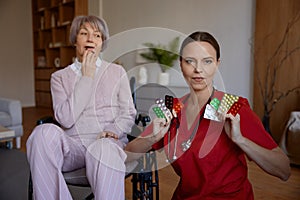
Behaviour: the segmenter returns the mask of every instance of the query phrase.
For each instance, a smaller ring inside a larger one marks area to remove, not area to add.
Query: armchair
[[[19,148],[21,147],[21,136],[23,136],[22,114],[22,109],[20,101],[18,100],[4,98],[0,98],[0,125],[1,125],[9,129],[11,129],[15,131],[16,143],[16,147]]]

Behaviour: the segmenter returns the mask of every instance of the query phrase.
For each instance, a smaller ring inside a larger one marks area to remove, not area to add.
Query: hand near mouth
[[[86,46],[85,49],[85,51],[83,55],[82,64],[82,74],[83,76],[87,76],[93,78],[95,74],[96,70],[96,63],[98,56],[100,52],[100,48],[95,47],[91,46]]]

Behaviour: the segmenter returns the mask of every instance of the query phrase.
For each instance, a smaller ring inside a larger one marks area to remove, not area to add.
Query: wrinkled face
[[[94,27],[90,24],[88,23],[84,23],[81,27],[76,38],[76,45],[75,43],[76,49],[76,55],[80,62],[82,62],[82,58],[85,51],[93,51],[97,56],[100,53],[102,45],[102,36],[101,32]]]
[[[198,41],[194,41],[186,45],[183,50],[182,53],[181,69],[186,81],[191,88],[196,91],[203,90],[207,88],[207,87],[211,88],[214,76],[219,65],[219,61],[216,57],[216,51],[212,45],[207,42]]]

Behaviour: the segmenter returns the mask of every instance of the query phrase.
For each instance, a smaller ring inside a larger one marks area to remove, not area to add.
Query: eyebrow
[[[211,56],[203,58],[204,59],[213,59],[214,61],[214,57]]]
[[[198,60],[196,58],[192,57],[185,57],[181,56],[185,59],[191,59]],[[202,60],[207,59],[215,59],[211,56],[206,57],[202,58]]]
[[[82,29],[87,31],[87,28],[85,26],[81,26],[79,30],[83,30]]]
[[[197,60],[193,57],[185,57],[181,56],[185,59],[190,59]]]
[[[214,63],[216,61],[213,56],[207,56],[209,57],[205,57],[201,59],[201,61],[210,60],[212,60]],[[182,59],[185,60],[189,59],[195,61],[197,61],[197,59],[193,57],[183,57],[182,55]]]
[[[91,26],[93,31],[96,32],[97,32],[102,34],[100,30],[99,30],[95,27]],[[84,25],[82,25],[79,30],[83,29],[87,31],[88,31],[88,28]]]

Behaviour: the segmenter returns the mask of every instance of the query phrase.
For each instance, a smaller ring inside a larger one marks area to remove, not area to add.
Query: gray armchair
[[[16,100],[4,98],[0,98],[0,125],[1,125],[9,129],[11,129],[15,131],[16,137],[16,147],[19,148],[21,147],[21,136],[23,136],[22,114],[22,109],[21,104],[19,100]]]

